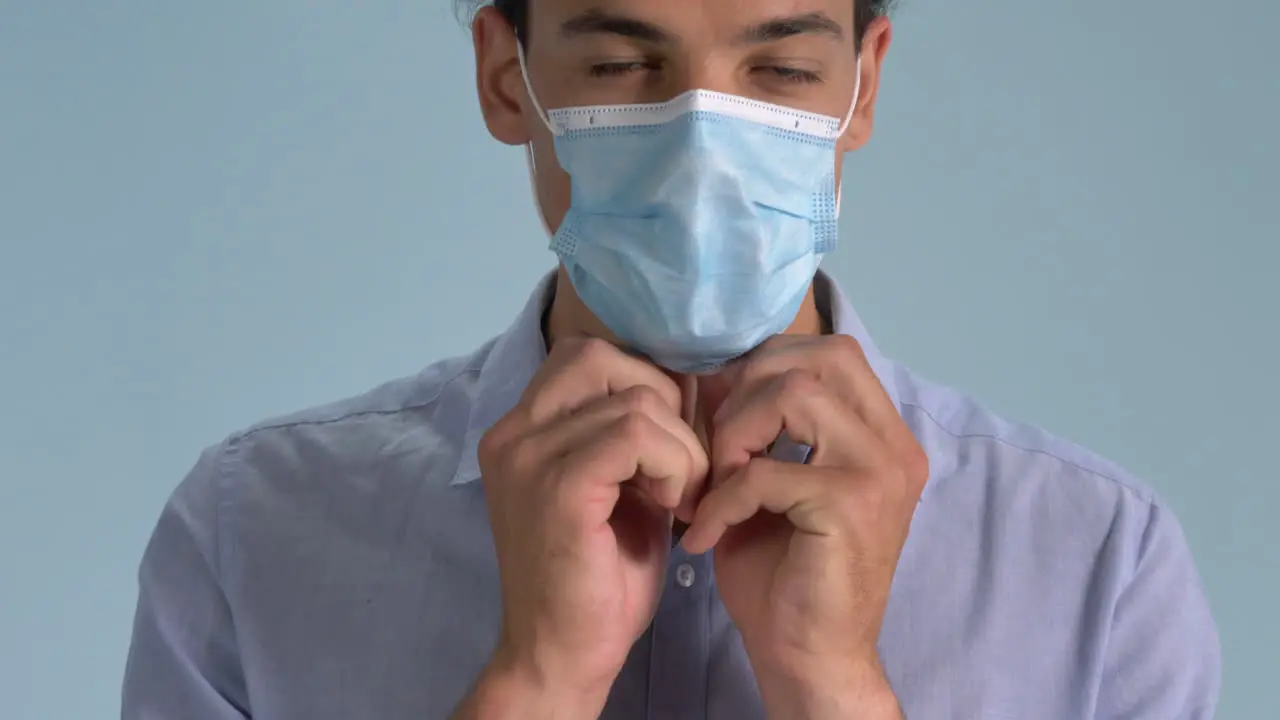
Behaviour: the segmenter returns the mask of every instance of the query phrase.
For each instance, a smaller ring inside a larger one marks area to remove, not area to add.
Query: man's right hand
[[[671,542],[672,512],[689,517],[708,470],[708,457],[693,431],[681,417],[682,395],[676,383],[656,367],[597,339],[567,339],[558,341],[518,405],[486,434],[480,444],[479,458],[495,543],[503,594],[503,626],[498,648],[471,701],[475,711],[486,705],[497,718],[508,707],[521,717],[536,717],[542,707],[560,717],[597,717],[634,642],[651,622],[664,581]]]

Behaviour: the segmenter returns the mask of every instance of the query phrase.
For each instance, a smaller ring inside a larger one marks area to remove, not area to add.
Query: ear
[[[508,145],[523,145],[530,141],[525,115],[528,104],[527,94],[520,69],[516,33],[512,25],[493,6],[485,6],[476,13],[472,23],[472,35],[475,55],[477,91],[481,110],[488,130],[495,139]]]
[[[881,16],[869,23],[863,35],[861,49],[861,75],[858,101],[850,122],[839,143],[840,153],[855,151],[862,148],[868,141],[872,133],[875,106],[878,96],[879,82],[885,57],[892,40],[892,27],[888,18]]]

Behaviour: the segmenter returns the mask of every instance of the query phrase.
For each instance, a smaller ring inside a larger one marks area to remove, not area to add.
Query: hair
[[[527,44],[528,40],[528,9],[530,0],[455,0],[458,10],[468,19],[473,16],[476,10],[485,5],[493,5],[516,30],[517,38]],[[887,14],[890,6],[896,0],[852,0],[855,4],[855,39],[859,44],[867,27],[875,18]]]

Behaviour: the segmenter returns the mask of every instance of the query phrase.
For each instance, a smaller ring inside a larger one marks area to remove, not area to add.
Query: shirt
[[[355,398],[254,426],[205,451],[165,507],[141,561],[139,600],[124,684],[124,720],[299,719],[433,720],[448,717],[484,668],[497,639],[502,598],[477,457],[477,441],[516,401],[546,355],[540,320],[553,286],[548,277],[510,328],[472,354],[442,361]],[[1034,428],[1002,420],[954,390],[923,380],[879,353],[848,301],[828,277],[818,275],[818,295],[834,331],[854,336],[929,458],[931,470],[893,581],[879,644],[883,668],[909,718],[1211,719],[1220,684],[1220,649],[1214,623],[1178,520],[1152,491],[1109,462]],[[765,717],[752,671],[740,637],[717,596],[711,553],[692,557],[676,546],[654,621],[634,646],[601,715],[610,720],[752,720]]]

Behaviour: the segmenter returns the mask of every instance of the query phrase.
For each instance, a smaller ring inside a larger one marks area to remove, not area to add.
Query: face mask
[[[532,90],[521,51],[521,66],[528,92],[555,139],[555,157],[571,178],[571,204],[551,242],[581,300],[625,345],[666,368],[681,373],[709,373],[786,329],[795,319],[824,254],[835,249],[839,201],[835,178],[836,142],[846,129],[857,103],[857,87],[848,113],[843,120],[731,95],[697,89],[657,104],[565,108],[543,113]]]

